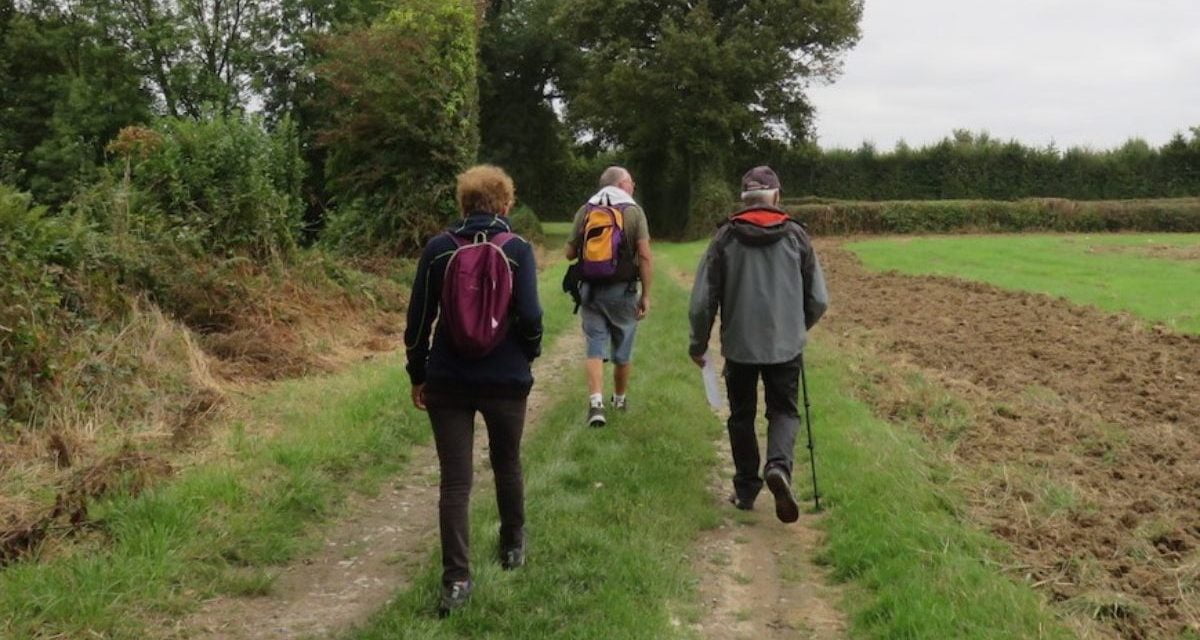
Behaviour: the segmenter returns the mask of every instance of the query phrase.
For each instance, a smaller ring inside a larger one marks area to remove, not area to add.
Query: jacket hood
[[[452,225],[448,230],[455,235],[462,236],[471,236],[480,232],[486,233],[490,236],[502,232],[511,232],[511,227],[507,217],[482,211],[474,212]]]
[[[731,215],[727,223],[734,237],[739,243],[749,246],[764,246],[776,243],[790,232],[788,228],[791,218],[787,213],[774,207],[757,205],[740,210]]]

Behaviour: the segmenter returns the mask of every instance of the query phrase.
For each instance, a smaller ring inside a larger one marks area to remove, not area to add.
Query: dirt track
[[[162,629],[161,637],[175,639],[266,640],[337,636],[366,621],[399,590],[407,586],[437,541],[438,472],[436,454],[431,445],[416,448],[404,471],[391,480],[377,497],[353,497],[341,518],[326,524],[324,544],[319,551],[280,570],[269,594],[258,597],[220,597],[206,603],[199,611]],[[535,364],[534,378],[551,381],[566,374],[583,346],[580,331],[565,331]],[[479,475],[490,466],[487,459],[486,428],[476,428],[476,479],[475,502],[490,491],[491,479]],[[528,400],[526,438],[534,432],[543,412],[554,402],[543,385],[536,385]]]
[[[928,426],[927,436],[947,446],[951,460],[966,469],[962,484],[972,501],[971,517],[1013,545],[1018,565],[1009,570],[1040,588],[1067,613],[1099,622],[1098,633],[1133,639],[1175,637],[1200,625],[1200,340],[1046,296],[1004,291],[991,286],[944,278],[869,273],[836,241],[817,244],[836,301],[825,326],[847,343],[866,347],[879,362],[868,386],[897,389],[905,371],[914,371],[952,394],[966,410],[969,427],[951,433]],[[883,392],[871,399],[882,414],[912,414],[912,400]]]
[[[715,505],[722,515],[721,525],[703,534],[694,557],[694,570],[699,579],[702,617],[692,628],[703,638],[716,640],[805,638],[809,640],[838,640],[845,637],[849,623],[840,607],[846,596],[842,589],[831,582],[827,570],[817,565],[814,557],[823,544],[824,535],[818,522],[824,516],[805,512],[798,523],[787,525],[777,522],[770,493],[764,490],[752,512],[735,511],[726,500],[732,489],[732,457],[728,435],[724,428],[715,433],[714,443],[718,453],[718,464],[712,471],[709,488]],[[725,366],[720,346],[719,321],[709,351],[719,371]],[[673,278],[687,290],[692,286],[691,277],[676,271]],[[765,424],[758,429],[761,450],[766,450]],[[730,413],[727,405],[716,412],[724,425]],[[718,381],[725,397],[723,376]],[[766,406],[760,391],[759,407]]]

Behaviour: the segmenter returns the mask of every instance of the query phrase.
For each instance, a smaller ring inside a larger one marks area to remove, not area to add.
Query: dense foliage
[[[858,40],[861,0],[703,0],[699,2],[631,0],[615,4],[606,0],[570,0],[560,3],[551,23],[577,45],[573,60],[556,79],[567,100],[567,115],[578,131],[624,149],[639,174],[650,222],[662,233],[675,236],[685,229],[704,178],[737,170],[732,165],[739,151],[753,150],[768,140],[801,141],[809,138],[813,111],[803,92],[810,80],[835,76],[841,55]]]
[[[67,307],[78,303],[70,276],[80,264],[84,252],[79,245],[87,234],[69,221],[47,216],[45,208],[31,205],[29,196],[0,184],[0,273],[4,274],[0,290],[0,426],[9,418],[23,419],[29,416],[40,387],[55,376],[58,363],[55,356],[63,349],[64,334],[76,328]]]
[[[1104,232],[1127,231],[1162,232],[1200,232],[1200,198],[1114,201],[1076,201],[1053,198],[1040,198],[1013,201],[985,200],[895,201],[831,201],[815,203],[802,200],[785,202],[786,209],[806,223],[812,233],[821,235],[912,233],[1056,231],[1063,232]]]
[[[902,144],[891,152],[881,152],[867,144],[856,150],[821,150],[811,146],[800,146],[772,154],[787,193],[860,200],[932,199],[1058,197],[1084,200],[1138,198],[1184,197],[1200,195],[1200,128],[1192,128],[1190,137],[1180,134],[1156,149],[1138,139],[1112,150],[1034,148],[1015,141],[1004,142],[983,134],[960,131],[938,143],[914,149]]]
[[[320,133],[320,141],[329,151],[326,169],[331,188],[341,208],[327,230],[330,243],[346,249],[388,247],[400,252],[412,252],[454,211],[451,205],[455,174],[475,159],[478,149],[478,106],[475,16],[473,8],[459,0],[410,0],[370,27],[333,38],[318,73],[325,84],[330,125]]]
[[[300,221],[303,171],[294,130],[286,121],[273,132],[266,132],[258,123],[236,118],[215,118],[206,120],[166,119],[151,131],[127,130],[109,147],[129,160],[131,188],[139,192],[137,218],[141,233],[161,237],[169,235],[173,244],[187,247],[197,254],[232,255],[240,253],[262,258],[285,256],[293,249]],[[132,150],[122,150],[132,136],[139,146]]]

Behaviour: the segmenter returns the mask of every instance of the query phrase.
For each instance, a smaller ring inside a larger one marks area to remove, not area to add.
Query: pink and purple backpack
[[[440,322],[444,323],[455,351],[465,358],[477,359],[488,355],[507,335],[510,311],[513,295],[513,278],[512,267],[502,247],[516,235],[508,232],[501,232],[489,239],[485,233],[479,232],[472,241],[450,233],[457,247],[447,263],[441,294],[441,309]]]

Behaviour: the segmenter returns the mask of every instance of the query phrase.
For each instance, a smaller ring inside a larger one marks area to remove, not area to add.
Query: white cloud
[[[1033,145],[1113,147],[1132,137],[1140,137],[1161,145],[1176,132],[1200,125],[1200,2],[1193,0],[1004,0],[867,0],[861,42],[845,59],[844,73],[833,85],[812,87],[810,94],[818,110],[817,132],[822,146],[856,147],[866,139],[888,149],[900,138],[914,145],[938,140],[956,128],[983,129],[1002,139],[1014,138]]]

